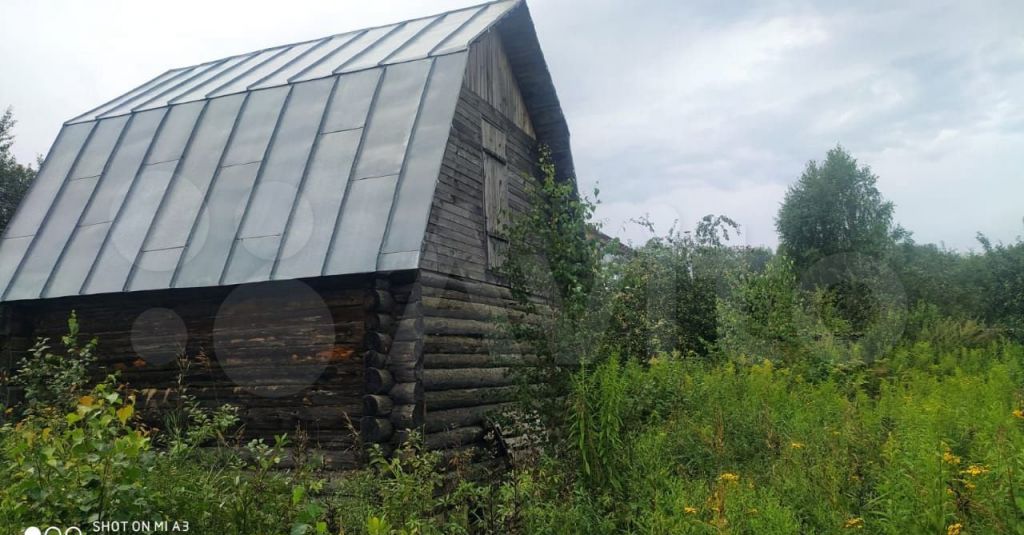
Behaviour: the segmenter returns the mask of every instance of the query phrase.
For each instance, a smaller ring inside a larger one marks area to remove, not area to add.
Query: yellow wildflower
[[[697,513],[697,509],[693,507],[689,506],[685,506],[687,507],[684,507],[684,512],[687,514],[695,514]]]
[[[800,442],[792,442],[790,446],[794,449],[802,449],[804,446],[804,444]]]
[[[961,462],[961,458],[953,454],[948,450],[943,453],[942,460],[948,464],[955,465],[959,464]]]
[[[972,490],[976,488],[975,484],[969,481],[964,481],[964,487],[968,489],[968,490]]]
[[[859,517],[855,517],[846,520],[844,524],[844,528],[851,529],[862,529],[864,525],[863,519]]]
[[[973,476],[977,476],[989,472],[989,469],[983,466],[975,465],[971,465],[965,470],[961,472]]]
[[[732,482],[736,482],[740,480],[740,476],[736,474],[728,472],[725,472],[720,475],[718,479],[721,481]]]
[[[1019,419],[1024,419],[1024,410],[1020,409],[1014,409],[1016,410],[1012,411],[1013,416]]]
[[[947,527],[947,535],[960,535],[963,526],[959,523],[954,523]]]

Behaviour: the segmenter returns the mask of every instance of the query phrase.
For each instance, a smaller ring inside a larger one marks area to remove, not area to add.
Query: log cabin
[[[335,452],[337,464],[359,463],[358,443],[393,444],[415,428],[434,449],[470,445],[481,438],[486,416],[512,399],[510,368],[530,363],[494,324],[515,309],[507,286],[497,272],[505,245],[500,219],[527,206],[526,183],[535,172],[539,145],[549,146],[561,179],[572,180],[569,133],[525,2],[502,0],[432,16],[253,52],[172,70],[65,123],[30,190],[0,241],[0,344],[4,366],[12,369],[37,337],[60,338],[71,310],[77,312],[83,337],[99,337],[100,373],[112,369],[141,394],[150,415],[175,399],[179,381],[204,404],[238,406],[245,436],[264,437],[300,430],[314,446]]]

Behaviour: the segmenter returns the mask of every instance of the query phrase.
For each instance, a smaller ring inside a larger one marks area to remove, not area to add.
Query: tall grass
[[[804,374],[765,361],[752,365],[720,364],[663,356],[645,364],[607,361],[591,372],[581,372],[575,383],[571,416],[578,476],[571,497],[537,532],[734,533],[839,533],[858,528],[874,533],[1020,533],[1024,528],[1024,415],[1021,411],[1024,347],[1008,342],[993,342],[981,347],[938,350],[925,341],[899,349],[870,368],[810,381]],[[580,523],[579,519],[603,519],[603,523]]]

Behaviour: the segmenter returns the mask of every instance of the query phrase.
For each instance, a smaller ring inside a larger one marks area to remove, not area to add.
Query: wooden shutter
[[[492,269],[499,267],[503,261],[507,250],[507,240],[503,231],[509,220],[509,196],[508,171],[506,159],[506,136],[504,132],[487,121],[482,122],[482,142],[484,149],[484,199],[487,236],[487,246],[488,266]]]
[[[508,178],[506,165],[488,154],[484,157],[485,191],[485,205],[488,233],[494,235],[503,235],[503,226],[508,220]]]
[[[482,144],[486,152],[499,160],[503,163],[507,162],[506,151],[507,140],[505,132],[485,119],[482,123]]]

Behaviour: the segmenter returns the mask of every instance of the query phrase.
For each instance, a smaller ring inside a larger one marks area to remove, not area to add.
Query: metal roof
[[[0,301],[142,290],[206,286],[417,268],[433,194],[464,73],[468,45],[518,4],[518,0],[504,0],[424,18],[260,51],[170,71],[64,125],[32,187],[0,241]]]

